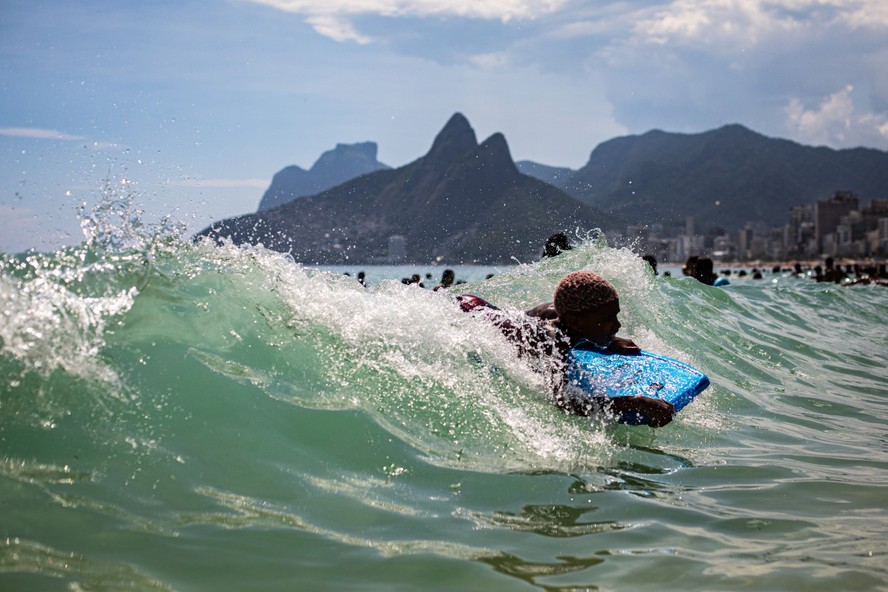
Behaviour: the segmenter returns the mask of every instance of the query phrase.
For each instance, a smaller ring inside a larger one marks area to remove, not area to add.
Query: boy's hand
[[[650,427],[661,427],[666,425],[671,422],[674,416],[674,406],[669,402],[662,400],[645,397],[639,397],[644,399],[643,411],[648,418]]]
[[[614,397],[611,401],[611,411],[621,414],[634,412],[645,416],[648,420],[648,424],[652,427],[663,427],[672,421],[674,414],[674,406],[669,402],[644,396],[628,396],[624,397]]]
[[[629,339],[618,337],[614,337],[607,349],[615,353],[622,354],[638,354],[641,350],[639,346]]]

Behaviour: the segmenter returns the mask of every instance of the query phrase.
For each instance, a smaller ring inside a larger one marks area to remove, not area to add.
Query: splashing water
[[[488,322],[460,311],[450,295],[386,280],[366,289],[348,277],[296,264],[289,257],[262,249],[189,243],[174,223],[143,224],[130,184],[108,185],[103,203],[84,214],[85,243],[56,253],[3,255],[0,264],[0,589],[268,590],[317,589],[664,589],[703,590],[736,588],[876,590],[885,585],[887,450],[885,438],[888,297],[884,288],[829,286],[782,276],[715,289],[684,278],[657,278],[631,249],[613,249],[595,236],[556,258],[511,267],[490,279],[461,286],[515,315],[547,299],[564,273],[588,267],[608,278],[620,291],[623,332],[646,348],[678,358],[705,370],[714,384],[664,429],[634,428],[563,415],[551,402],[545,376]]]

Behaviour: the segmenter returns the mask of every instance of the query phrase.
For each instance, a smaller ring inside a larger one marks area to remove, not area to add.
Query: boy
[[[551,354],[556,358],[561,376],[554,389],[556,402],[562,409],[572,414],[587,415],[600,410],[613,415],[636,412],[648,416],[651,427],[661,427],[671,422],[675,410],[669,402],[644,396],[598,397],[590,407],[587,401],[565,396],[566,359],[571,348],[592,347],[622,354],[637,354],[641,350],[633,341],[615,336],[621,327],[618,317],[620,311],[618,295],[613,286],[599,275],[589,271],[579,271],[568,274],[560,281],[554,293],[553,302],[540,305],[527,312],[529,316],[541,319],[545,324],[541,327],[530,322],[519,328],[499,314],[488,315],[500,328],[506,336],[519,343],[522,352],[541,352]],[[468,295],[459,297],[461,307],[466,311],[482,308],[497,309],[482,299]]]

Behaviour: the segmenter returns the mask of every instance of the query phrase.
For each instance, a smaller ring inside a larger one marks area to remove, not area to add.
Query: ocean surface
[[[266,250],[193,244],[164,229],[86,226],[88,241],[57,253],[0,255],[0,591],[150,591],[437,590],[701,590],[886,590],[888,582],[888,288],[826,284],[776,274],[715,289],[683,277],[655,277],[636,254],[593,240],[552,260],[491,268],[456,267],[457,278],[468,282],[446,293],[404,285],[398,280],[414,272],[439,277],[443,268],[308,268]],[[632,427],[565,415],[550,402],[542,375],[484,320],[460,312],[452,297],[457,290],[479,294],[514,314],[548,299],[561,276],[576,269],[591,269],[609,278],[621,294],[623,333],[644,347],[693,364],[708,374],[713,385],[664,428]],[[365,289],[352,278],[363,269],[372,285]]]

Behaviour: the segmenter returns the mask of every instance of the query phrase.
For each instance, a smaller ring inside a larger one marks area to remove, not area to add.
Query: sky
[[[480,141],[499,131],[506,136],[513,158],[578,169],[597,145],[612,138],[656,129],[693,134],[736,122],[765,135],[836,148],[864,146],[888,151],[888,2],[881,0],[159,0],[0,0],[0,251],[49,250],[83,241],[77,207],[90,211],[105,196],[130,199],[146,222],[169,216],[196,232],[215,220],[255,211],[274,173],[293,163],[307,170],[322,153],[340,143],[376,141],[379,160],[396,168],[425,155],[438,131],[456,111],[466,115]]]

